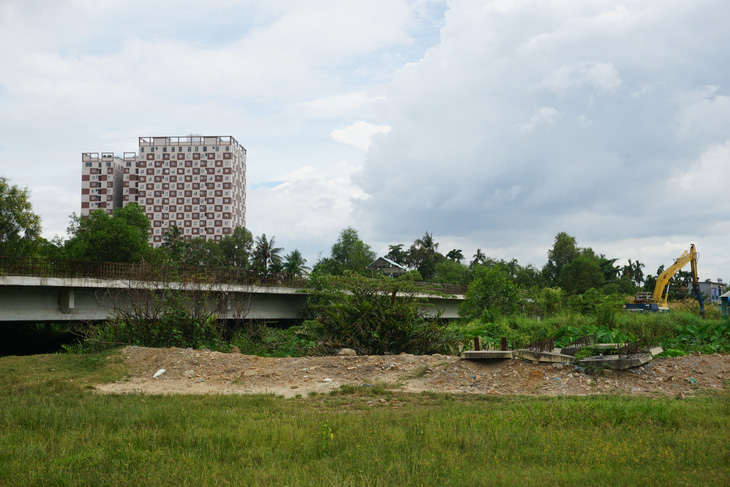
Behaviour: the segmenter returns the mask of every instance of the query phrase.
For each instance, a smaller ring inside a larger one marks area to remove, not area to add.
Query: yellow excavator
[[[655,312],[668,311],[667,298],[667,286],[672,276],[688,263],[691,263],[692,278],[693,284],[693,291],[700,306],[700,316],[705,317],[705,311],[704,304],[699,287],[699,282],[697,268],[698,254],[694,245],[691,243],[689,251],[684,251],[682,255],[667,269],[658,276],[653,293],[645,292],[641,292],[637,293],[634,303],[624,305],[624,309],[636,311],[650,311]]]

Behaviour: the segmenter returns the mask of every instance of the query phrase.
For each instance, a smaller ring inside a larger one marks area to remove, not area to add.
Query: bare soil
[[[692,355],[675,358],[658,358],[639,368],[621,371],[607,371],[591,374],[574,365],[532,363],[524,360],[472,361],[445,355],[416,356],[407,354],[388,356],[338,356],[283,358],[268,358],[203,350],[126,347],[120,352],[132,371],[126,380],[97,386],[98,391],[109,393],[182,394],[246,394],[269,393],[290,397],[332,391],[343,385],[365,386],[384,383],[404,392],[428,391],[459,394],[582,395],[601,394],[670,395],[681,397],[709,389],[719,390],[730,386],[730,354]]]

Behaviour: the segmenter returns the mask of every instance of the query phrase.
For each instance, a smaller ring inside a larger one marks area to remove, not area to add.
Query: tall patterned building
[[[230,136],[185,136],[181,137],[139,137],[139,153],[124,153],[123,157],[116,157],[111,153],[85,153],[82,157],[82,217],[99,208],[111,213],[114,209],[134,202],[141,206],[151,223],[150,244],[160,246],[165,230],[176,224],[186,239],[199,237],[218,240],[232,233],[235,226],[245,226],[246,149]]]

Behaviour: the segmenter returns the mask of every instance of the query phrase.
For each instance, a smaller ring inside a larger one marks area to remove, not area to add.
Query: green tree
[[[604,254],[599,254],[597,258],[599,262],[599,265],[604,276],[604,281],[607,283],[613,283],[617,281],[621,272],[621,268],[617,267],[615,264],[618,259],[614,258],[610,259],[606,258]]]
[[[446,254],[446,258],[453,261],[454,262],[461,262],[464,258],[463,253],[461,249],[453,249]]]
[[[406,265],[407,252],[403,250],[403,244],[398,244],[396,245],[389,245],[389,251],[385,257],[401,265]]]
[[[449,259],[444,259],[435,264],[435,272],[432,278],[433,282],[450,284],[467,285],[470,281],[471,278],[470,271],[466,266],[456,261]]]
[[[576,239],[564,232],[560,232],[555,238],[554,246],[548,252],[548,261],[543,268],[543,274],[547,282],[551,285],[559,285],[559,278],[562,268],[579,255]]]
[[[283,271],[288,274],[295,275],[301,275],[310,269],[306,264],[307,260],[303,257],[300,251],[295,248],[293,251],[286,255],[283,265]]]
[[[477,319],[487,322],[493,322],[502,316],[512,315],[520,311],[521,307],[520,289],[512,280],[506,271],[499,267],[476,266],[474,270],[474,276],[463,301],[459,306],[459,315],[466,320],[473,320]]]
[[[150,224],[141,208],[135,204],[131,204],[125,207],[116,209],[111,217],[103,210],[97,210],[93,212],[86,218],[81,218],[73,215],[68,231],[71,238],[65,242],[65,255],[71,259],[112,262],[138,262],[151,255],[151,248],[148,243],[148,235]]]
[[[182,264],[189,266],[200,267],[223,267],[224,261],[223,253],[218,242],[214,240],[208,240],[201,237],[190,239],[186,244],[186,249]]]
[[[162,242],[157,253],[162,255],[162,263],[175,265],[176,264],[180,265],[184,263],[189,246],[184,239],[182,232],[177,225],[172,225],[166,229],[163,235]]]
[[[543,288],[543,280],[541,272],[532,264],[529,264],[525,266],[517,266],[513,278],[514,282],[521,288],[530,288],[534,287]]]
[[[474,254],[473,259],[470,264],[470,267],[474,267],[485,263],[487,259],[486,255],[480,250],[482,249],[477,249],[476,253]]]
[[[244,227],[236,226],[231,235],[226,236],[220,240],[219,244],[222,254],[223,263],[227,267],[243,270],[248,270],[250,267],[250,260],[254,243],[253,237],[250,231]]]
[[[434,240],[433,235],[427,232],[420,239],[416,239],[409,249],[408,256],[408,262],[409,266],[416,269],[422,275],[424,280],[432,280],[435,273],[435,269],[436,265],[439,261],[444,259],[443,255],[438,252],[438,248],[439,244]]]
[[[559,276],[559,284],[562,289],[571,294],[584,294],[588,289],[601,287],[605,281],[605,278],[601,268],[599,259],[589,253],[585,253],[576,257],[562,267]]]
[[[634,282],[637,286],[641,286],[644,280],[644,276],[643,269],[646,266],[638,260],[634,262],[630,259],[628,259],[628,265],[622,267],[621,271],[623,276],[629,279]]]
[[[282,259],[280,254],[283,249],[275,246],[275,236],[268,240],[265,233],[255,239],[255,248],[253,254],[253,263],[254,269],[266,276],[278,269],[281,265]]]
[[[366,271],[366,267],[372,263],[376,258],[376,254],[372,251],[371,247],[360,239],[357,230],[351,227],[349,227],[341,231],[337,242],[331,247],[331,257],[320,260],[315,267],[321,271],[331,275],[342,275],[347,271],[365,275]]]
[[[21,188],[9,184],[6,178],[0,176],[0,255],[25,256],[33,256],[38,247],[41,229],[41,218],[33,212],[29,197],[29,192],[27,188]]]

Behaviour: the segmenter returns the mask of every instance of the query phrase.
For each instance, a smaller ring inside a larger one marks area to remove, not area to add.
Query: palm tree
[[[399,244],[395,245],[389,245],[389,251],[385,257],[399,264],[403,265],[407,257],[407,253],[403,251],[403,244]]]
[[[430,279],[435,274],[435,266],[438,259],[444,257],[437,253],[438,245],[434,240],[433,235],[426,232],[422,238],[415,240],[409,251],[409,260],[411,265],[420,273],[424,280]]]
[[[424,250],[427,256],[431,256],[435,254],[438,248],[439,244],[434,241],[433,235],[426,232],[423,237],[414,241],[414,245],[418,248]]]
[[[453,249],[447,253],[446,257],[454,262],[459,262],[464,259],[464,257],[461,249]]]
[[[486,262],[486,255],[480,250],[482,249],[477,249],[477,250],[473,257],[474,258],[470,265],[473,267],[473,266],[481,264],[485,262]]]
[[[283,269],[287,274],[296,275],[300,275],[309,270],[310,268],[304,264],[308,261],[302,256],[301,252],[295,249],[285,257],[285,261],[283,265]]]
[[[644,274],[642,269],[646,266],[638,260],[634,264],[634,268],[632,273],[632,277],[635,282],[639,287],[644,280]]]
[[[282,260],[280,253],[283,249],[275,247],[275,236],[268,240],[265,234],[263,234],[256,238],[255,249],[253,255],[254,268],[263,274],[267,276],[272,267],[281,266]]]
[[[631,280],[638,286],[641,286],[641,284],[644,280],[644,274],[642,269],[646,266],[638,260],[634,262],[630,259],[628,259],[628,265],[623,266],[622,270],[624,275]]]

